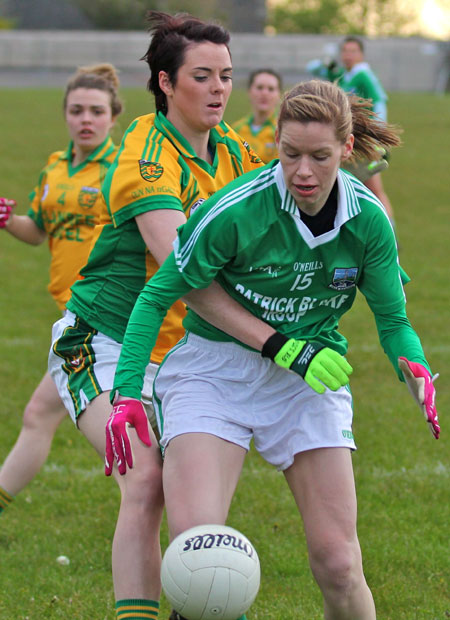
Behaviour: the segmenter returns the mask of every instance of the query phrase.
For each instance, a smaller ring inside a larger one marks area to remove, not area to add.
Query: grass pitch
[[[403,266],[413,279],[406,287],[409,317],[420,336],[433,370],[443,374],[436,384],[442,432],[440,441],[433,440],[419,411],[380,349],[372,317],[361,296],[340,326],[350,342],[348,358],[355,370],[352,379],[355,414],[354,430],[359,449],[353,456],[359,503],[359,535],[362,546],[366,576],[374,595],[380,620],[443,620],[450,617],[449,563],[449,388],[445,369],[449,361],[449,250],[450,227],[448,186],[450,109],[448,96],[393,93],[389,106],[390,120],[404,127],[404,146],[392,154],[390,169],[382,176],[394,208]],[[87,620],[114,619],[114,602],[109,551],[120,497],[113,481],[105,478],[101,461],[68,419],[60,427],[45,467],[0,518],[0,619],[41,620],[45,618]],[[255,544],[261,559],[262,583],[260,592],[248,615],[249,620],[318,620],[322,618],[320,594],[310,574],[301,523],[283,478],[251,451],[230,512],[229,524],[243,531]],[[58,310],[46,290],[49,260],[47,248],[26,246],[0,230],[1,285],[0,290],[2,362],[0,376],[0,463],[13,445],[20,427],[22,410],[45,370],[52,323],[58,318]],[[68,141],[61,110],[62,91],[56,89],[30,90],[1,91],[0,100],[3,113],[0,195],[14,197],[19,203],[18,212],[27,212],[27,198],[50,151],[65,148]],[[123,90],[126,109],[113,136],[118,140],[132,118],[150,110],[150,97],[144,90]],[[234,91],[225,118],[231,122],[247,112],[246,92]],[[55,562],[60,554],[71,558],[68,567]],[[163,598],[161,618],[168,617],[168,607]],[[161,534],[164,549],[168,542],[165,525]]]

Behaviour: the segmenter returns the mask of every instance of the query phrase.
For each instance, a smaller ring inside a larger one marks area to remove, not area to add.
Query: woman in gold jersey
[[[0,228],[19,240],[32,245],[38,245],[48,240],[51,257],[49,291],[62,312],[70,295],[70,290],[87,258],[95,226],[98,222],[102,203],[100,188],[105,175],[117,152],[109,133],[122,109],[122,104],[118,95],[119,80],[115,69],[110,63],[81,67],[69,80],[64,95],[63,109],[70,140],[67,150],[52,153],[40,175],[38,183],[31,195],[31,204],[25,216],[14,213],[15,201],[2,198],[0,202]],[[55,431],[67,413],[53,381],[47,371],[25,408],[22,428],[16,443],[6,458],[0,471],[0,513],[12,500],[35,476],[47,458]]]
[[[150,12],[151,43],[144,57],[150,68],[149,89],[155,98],[156,113],[146,114],[135,119],[125,132],[115,161],[108,172],[102,190],[106,208],[96,232],[89,258],[72,290],[66,314],[54,327],[49,369],[67,409],[79,429],[103,457],[105,444],[105,426],[110,410],[109,398],[124,332],[136,298],[147,280],[152,277],[171,250],[177,229],[195,208],[228,182],[263,163],[222,119],[231,90],[232,66],[228,45],[229,33],[218,25],[206,23],[186,14],[173,16],[159,12]],[[121,504],[111,553],[117,618],[157,618],[159,611],[160,581],[160,561],[159,529],[163,507],[160,450],[155,436],[144,421],[151,447],[147,448],[138,440],[134,429],[129,430],[136,464],[128,477],[121,476],[121,467],[115,468],[110,460],[107,467],[121,488]],[[157,349],[148,366],[147,384],[144,390],[150,416],[152,379],[164,354],[184,333],[181,321],[185,311],[181,303],[169,311]],[[212,303],[224,307],[223,318],[230,320],[225,293],[218,287]],[[203,293],[203,304],[208,308],[207,294]]]
[[[266,163],[278,157],[278,152],[275,137],[277,117],[277,108],[279,104],[282,88],[282,77],[272,69],[259,69],[252,72],[248,79],[248,95],[252,111],[249,115],[233,124],[233,128],[248,142],[251,147],[262,159]]]

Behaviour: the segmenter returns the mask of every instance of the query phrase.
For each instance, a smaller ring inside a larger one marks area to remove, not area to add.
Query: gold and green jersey
[[[255,126],[253,114],[238,121],[232,125],[236,132],[243,138],[265,163],[267,163],[278,157],[278,152],[275,140],[275,136],[277,120],[276,113],[259,126]]]
[[[347,350],[347,341],[338,329],[339,318],[352,307],[358,289],[362,292],[375,316],[381,343],[399,376],[398,357],[404,356],[428,367],[419,339],[406,318],[404,293],[401,280],[395,238],[390,222],[381,203],[359,180],[344,171],[337,172],[338,200],[334,228],[315,237],[302,219],[297,206],[284,181],[281,165],[275,161],[258,170],[244,175],[213,196],[179,229],[173,252],[141,293],[129,321],[117,370],[114,389],[118,389],[122,395],[139,398],[145,366],[166,309],[178,298],[194,288],[203,289],[215,280],[239,303],[251,313],[290,338],[318,341],[344,355]],[[233,341],[232,337],[217,329],[190,309],[184,323],[186,330],[213,341]]]
[[[72,297],[67,307],[95,328],[121,343],[136,298],[148,279],[158,270],[158,264],[146,247],[135,221],[136,216],[152,210],[171,209],[183,211],[187,217],[199,205],[232,180],[246,172],[262,165],[261,161],[226,123],[222,122],[210,131],[209,147],[213,157],[212,165],[198,157],[188,142],[165,117],[161,112],[140,117],[133,121],[125,133],[116,159],[109,171],[102,188],[106,208],[95,233],[95,241],[87,263],[81,272],[81,279],[72,287]],[[185,306],[180,301],[169,310],[151,359],[158,363],[183,334],[182,319],[185,314]]]
[[[40,175],[37,186],[30,195],[31,204],[27,214],[39,228],[47,232],[51,258],[49,291],[60,308],[64,308],[70,296],[70,288],[75,281],[82,266],[86,263],[95,226],[99,223],[99,216],[101,209],[101,185],[117,151],[109,137],[92,152],[87,159],[77,166],[72,166],[73,141],[66,150],[52,153]]]

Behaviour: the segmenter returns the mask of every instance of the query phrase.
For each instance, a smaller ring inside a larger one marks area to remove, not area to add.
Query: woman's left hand
[[[419,405],[429,426],[431,432],[436,439],[439,439],[440,427],[435,402],[435,390],[433,382],[439,375],[432,376],[428,370],[420,363],[412,362],[403,357],[398,358],[399,367],[403,374],[404,378],[409,390],[413,397]]]

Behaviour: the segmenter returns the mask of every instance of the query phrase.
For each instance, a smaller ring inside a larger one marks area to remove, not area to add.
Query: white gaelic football
[[[162,561],[161,578],[163,590],[169,602],[176,611],[188,620],[236,620],[247,611],[257,595],[260,583],[260,567],[258,555],[251,542],[239,531],[224,525],[200,525],[187,530],[174,539],[167,549]]]

